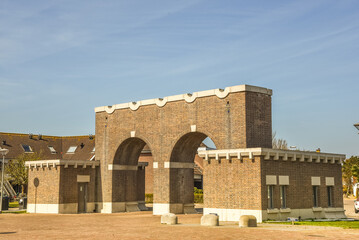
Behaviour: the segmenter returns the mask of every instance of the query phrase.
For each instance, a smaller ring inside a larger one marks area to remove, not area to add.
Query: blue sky
[[[25,1],[1,0],[0,8],[0,131],[57,135],[76,135],[94,133],[95,120],[94,107],[243,84],[256,85],[273,89],[273,128],[279,138],[283,138],[300,149],[313,150],[319,147],[325,152],[333,152],[359,156],[359,136],[353,124],[359,121],[359,4],[357,0],[275,1],[209,1],[192,0],[172,1],[167,0],[137,1],[66,1]]]

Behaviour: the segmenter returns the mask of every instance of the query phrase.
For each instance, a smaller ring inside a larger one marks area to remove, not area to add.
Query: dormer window
[[[49,149],[52,154],[56,154],[57,153],[54,147],[50,146],[48,146]]]
[[[73,152],[74,154],[77,148],[77,146],[70,146],[68,150],[67,149],[67,153],[73,154]]]
[[[31,147],[31,146],[23,144],[21,145],[25,153],[32,153],[33,151]]]

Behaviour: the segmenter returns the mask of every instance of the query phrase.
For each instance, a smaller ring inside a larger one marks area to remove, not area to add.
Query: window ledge
[[[327,207],[329,208],[325,208],[324,211],[327,212],[342,212],[343,210],[343,208]]]
[[[276,208],[272,209],[267,209],[267,213],[277,213],[280,211]]]
[[[282,213],[287,213],[291,212],[291,209],[289,208],[281,208],[280,211]]]
[[[320,212],[324,210],[320,207],[314,207],[312,208],[313,212]]]

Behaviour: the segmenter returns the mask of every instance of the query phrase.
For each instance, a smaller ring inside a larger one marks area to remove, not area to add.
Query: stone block
[[[178,219],[176,215],[172,213],[167,213],[169,214],[165,214],[161,216],[161,224],[173,225],[177,224],[178,220]]]
[[[147,211],[148,209],[146,206],[144,201],[139,201],[138,204],[138,208],[142,211]]]
[[[251,215],[242,215],[240,218],[239,223],[239,227],[257,227],[257,220],[255,216]]]
[[[196,214],[197,212],[195,209],[195,205],[193,204],[184,204],[183,208],[183,212],[186,214]]]
[[[140,211],[138,204],[138,202],[127,202],[126,205],[126,212],[133,212]]]
[[[216,214],[207,214],[201,217],[201,225],[204,226],[219,226],[219,216]]]

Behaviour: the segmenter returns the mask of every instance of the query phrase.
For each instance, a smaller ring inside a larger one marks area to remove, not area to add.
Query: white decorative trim
[[[34,213],[55,214],[77,214],[78,212],[78,203],[74,203],[56,204],[38,204],[28,203],[27,208],[27,212],[30,213]],[[88,213],[93,213],[96,208],[96,206],[100,203],[92,202],[87,202],[87,206],[86,208]]]
[[[131,102],[130,101],[129,106],[130,109],[135,111],[136,110],[141,106],[141,102]]]
[[[129,170],[136,171],[138,170],[138,166],[136,165],[128,165],[112,164],[108,164],[108,170]]]
[[[289,176],[278,176],[279,180],[279,185],[289,185]]]
[[[191,132],[196,132],[196,125],[191,125]]]
[[[320,177],[311,177],[311,182],[312,186],[320,186],[321,185],[320,181]]]
[[[101,208],[101,213],[108,213],[125,212],[126,210],[126,202],[103,202],[102,209]]]
[[[112,213],[112,202],[103,202],[102,206],[101,213]]]
[[[215,89],[215,93],[217,97],[222,99],[223,98],[227,97],[230,92],[230,89],[228,88],[224,88],[226,89]]]
[[[166,203],[153,203],[153,215],[162,215],[168,213],[170,213],[170,204]]]
[[[191,103],[195,101],[197,97],[198,93],[194,92],[196,93],[190,94],[191,93],[184,94],[184,98],[187,103]]]
[[[136,131],[131,131],[130,134],[130,135],[133,139],[135,136]]]
[[[30,213],[49,213],[58,214],[59,212],[59,204],[34,204],[28,203],[27,206],[27,212]]]
[[[74,166],[76,169],[78,164],[84,167],[88,166],[94,166],[92,165],[98,166],[100,165],[100,161],[76,160],[64,160],[56,159],[54,160],[46,160],[30,161],[26,161],[25,163],[25,167],[32,168],[42,167],[43,168],[55,168],[62,165],[65,167],[63,168],[68,168],[68,166]]]
[[[277,179],[276,175],[266,175],[266,185],[277,185]]]
[[[214,213],[216,213],[219,217],[219,221],[239,221],[239,220],[242,215],[252,215],[256,217],[257,221],[258,222],[262,222],[262,210],[258,210],[240,209],[229,209],[211,208],[203,208],[203,215]]]
[[[90,175],[77,175],[77,182],[90,182]]]
[[[227,97],[230,93],[241,92],[253,92],[260,93],[268,95],[272,95],[272,90],[270,89],[255,86],[245,85],[237,85],[239,86],[234,86],[223,89],[216,89],[198,92],[184,94],[160,98],[145,100],[140,101],[113,105],[114,106],[108,106],[96,107],[95,110],[96,113],[101,112],[106,112],[111,115],[115,110],[129,108],[134,111],[138,109],[141,106],[153,105],[155,104],[159,107],[163,107],[169,102],[180,101],[184,100],[188,103],[192,103],[198,98],[206,97],[211,96],[216,96],[219,98],[223,98]]]
[[[158,166],[158,162],[153,162],[153,168],[156,168],[157,170]]]
[[[164,162],[164,168],[189,168],[193,169],[194,167],[194,163],[190,163],[176,162]]]
[[[158,107],[162,107],[165,106],[168,100],[167,97],[165,98],[159,98],[155,99],[155,103]]]
[[[327,177],[325,178],[326,184],[326,186],[334,186],[334,177]]]
[[[330,163],[336,162],[338,164],[342,163],[346,156],[343,154],[332,154],[330,153],[302,151],[285,150],[265,148],[242,148],[240,149],[232,149],[210,150],[199,150],[198,155],[206,160],[214,159],[218,160],[221,158],[226,158],[231,157],[240,159],[244,157],[251,159],[257,156],[263,156],[266,161],[271,159],[275,160],[279,160],[280,158],[284,161],[287,161],[289,157],[294,162],[297,158],[301,158],[299,162],[311,162],[316,158],[315,162],[319,163],[321,159],[330,159]],[[324,160],[323,163],[327,163]]]

